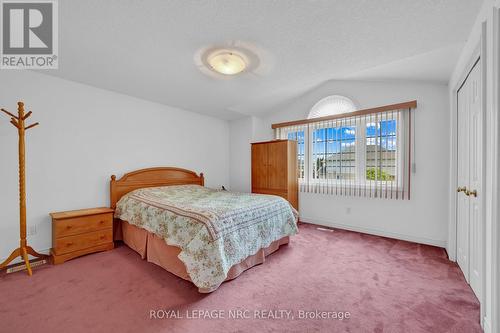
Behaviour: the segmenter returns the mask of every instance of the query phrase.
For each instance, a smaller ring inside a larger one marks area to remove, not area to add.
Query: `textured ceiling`
[[[323,1],[285,0],[280,1],[262,0],[213,0],[209,1],[163,0],[65,0],[59,2],[60,58],[59,70],[45,71],[45,73],[165,104],[226,119],[234,119],[246,114],[259,114],[264,113],[328,80],[341,78],[372,79],[409,79],[446,82],[472,26],[482,0],[327,0]],[[198,55],[207,47],[232,45],[248,49],[259,58],[259,64],[253,71],[230,79],[222,79],[204,73],[198,66]]]
[[[346,78],[354,79],[395,80],[393,79],[406,80],[421,80],[439,82],[447,84],[450,76],[455,67],[459,55],[463,47],[463,42],[446,46],[432,51],[392,62],[346,75]]]

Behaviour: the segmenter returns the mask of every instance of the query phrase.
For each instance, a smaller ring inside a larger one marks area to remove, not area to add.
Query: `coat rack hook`
[[[29,111],[23,118],[23,120],[26,120],[32,113],[32,111]]]
[[[27,130],[36,126],[39,125],[39,122],[37,122],[33,124],[26,127],[25,130]]]
[[[15,127],[19,129],[19,124],[12,118],[10,122],[11,124],[15,126]]]
[[[18,117],[6,110],[2,108],[0,110],[2,111],[13,118],[17,119],[18,121]]]

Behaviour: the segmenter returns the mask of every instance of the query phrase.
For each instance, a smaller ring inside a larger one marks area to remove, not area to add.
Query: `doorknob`
[[[458,193],[463,192],[467,194],[467,189],[464,185],[464,187],[458,187],[457,190]]]
[[[464,193],[468,196],[478,197],[477,196],[477,190],[472,190],[474,191],[467,191]]]

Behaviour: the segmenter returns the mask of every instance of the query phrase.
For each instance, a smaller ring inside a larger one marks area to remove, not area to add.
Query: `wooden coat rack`
[[[27,237],[26,226],[26,195],[25,172],[25,131],[38,125],[38,122],[28,126],[25,126],[25,120],[33,114],[30,110],[26,115],[24,112],[24,102],[18,102],[18,115],[16,116],[4,109],[0,109],[4,113],[11,117],[10,123],[18,129],[19,139],[19,191],[20,213],[20,244],[19,248],[15,249],[5,261],[0,264],[0,269],[6,268],[8,264],[17,257],[20,257],[25,263],[28,274],[30,277],[32,274],[32,270],[29,261],[28,254],[40,258],[47,258],[47,255],[40,254],[27,245],[26,235]]]

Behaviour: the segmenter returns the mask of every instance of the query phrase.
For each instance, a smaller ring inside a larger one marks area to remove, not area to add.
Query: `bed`
[[[181,278],[192,282],[201,293],[213,292],[224,282],[235,278],[248,269],[265,261],[265,257],[278,250],[281,246],[289,243],[290,237],[296,233],[298,214],[285,199],[270,195],[239,193],[211,189],[204,186],[204,176],[188,170],[169,167],[163,167],[138,170],[125,174],[121,179],[111,176],[110,191],[111,208],[115,209],[114,240],[121,240],[144,259],[159,266]]]

